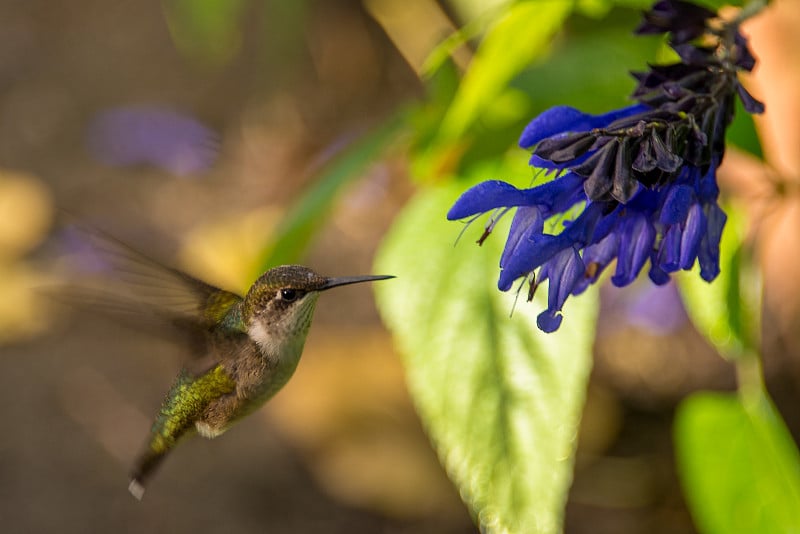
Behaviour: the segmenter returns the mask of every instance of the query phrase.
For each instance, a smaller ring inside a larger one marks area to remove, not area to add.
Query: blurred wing
[[[239,295],[216,287],[150,258],[119,240],[98,230],[81,226],[73,226],[66,230],[64,237],[73,258],[66,283],[55,292],[56,299],[91,312],[108,316],[122,323],[189,344],[192,355],[201,355],[206,352],[207,338],[212,333],[239,333],[245,329],[240,320],[234,320],[231,311],[243,299]]]

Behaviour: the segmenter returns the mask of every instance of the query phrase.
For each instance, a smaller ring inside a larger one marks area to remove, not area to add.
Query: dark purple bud
[[[585,176],[586,180],[583,185],[585,193],[590,200],[598,200],[603,198],[611,189],[613,184],[611,176],[612,169],[616,158],[616,152],[619,144],[615,141],[609,141],[588,158],[584,163],[577,167],[573,168],[573,172],[581,176]]]
[[[613,184],[611,190],[611,196],[625,205],[634,195],[638,190],[639,184],[632,174],[632,166],[634,143],[633,139],[628,138],[618,142],[619,146],[616,152],[616,159],[613,171]]]
[[[706,28],[706,20],[717,16],[714,12],[698,5],[678,0],[660,0],[648,11],[643,13],[643,21],[635,31],[639,35],[672,32],[671,42],[680,43],[689,41],[698,37],[704,33]]]
[[[639,144],[637,156],[632,163],[632,168],[636,171],[644,173],[649,172],[655,169],[657,163],[652,151],[651,141],[650,141],[649,137],[642,140]]]
[[[675,154],[671,151],[672,147],[667,147],[655,129],[651,130],[651,147],[656,160],[656,166],[660,169],[668,173],[672,173],[679,169],[683,161],[681,157]]]
[[[719,63],[715,55],[715,48],[697,46],[686,43],[681,44],[674,44],[672,47],[682,60],[685,63],[690,65],[703,66],[715,65]]]
[[[587,152],[591,148],[595,141],[595,136],[589,134],[585,132],[581,132],[552,137],[543,140],[535,147],[534,154],[542,159],[551,161],[558,164],[568,162],[574,160]]]

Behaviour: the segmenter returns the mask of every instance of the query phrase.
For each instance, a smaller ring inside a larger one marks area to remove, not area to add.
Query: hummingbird
[[[395,278],[390,275],[325,277],[302,265],[283,265],[269,269],[254,282],[244,296],[214,286],[177,269],[163,265],[110,236],[92,232],[91,238],[101,252],[100,264],[123,275],[127,296],[107,291],[95,295],[95,303],[116,315],[146,317],[149,324],[167,325],[179,335],[190,356],[173,382],[155,418],[143,451],[134,463],[128,488],[134,497],[141,501],[147,483],[166,456],[182,439],[194,434],[209,438],[220,436],[234,423],[254,411],[277,393],[291,378],[301,357],[317,301],[322,292],[346,285]]]

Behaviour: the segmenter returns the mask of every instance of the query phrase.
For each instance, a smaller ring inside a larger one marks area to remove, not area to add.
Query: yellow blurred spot
[[[211,222],[196,229],[189,235],[181,254],[182,262],[187,269],[197,274],[203,279],[227,289],[244,292],[253,281],[253,275],[264,250],[270,243],[276,225],[280,220],[283,211],[276,207],[268,207],[249,212],[243,215]]]
[[[0,169],[0,344],[39,333],[47,325],[46,316],[31,288],[41,284],[43,276],[35,271],[22,260],[22,256],[34,248],[45,236],[52,218],[52,203],[48,190],[34,176]]]
[[[48,316],[45,311],[33,288],[43,285],[45,278],[21,262],[12,264],[0,262],[0,344],[31,336],[44,330],[48,325]]]
[[[52,216],[52,203],[49,193],[43,184],[30,175],[0,170],[0,261],[21,255],[29,251],[43,239],[49,227]]]

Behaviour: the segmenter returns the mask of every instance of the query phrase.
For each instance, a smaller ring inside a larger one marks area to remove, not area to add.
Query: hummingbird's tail
[[[151,443],[147,450],[137,459],[132,472],[128,490],[137,500],[141,500],[145,491],[145,483],[155,472],[158,467],[165,457],[170,448],[157,448]]]

